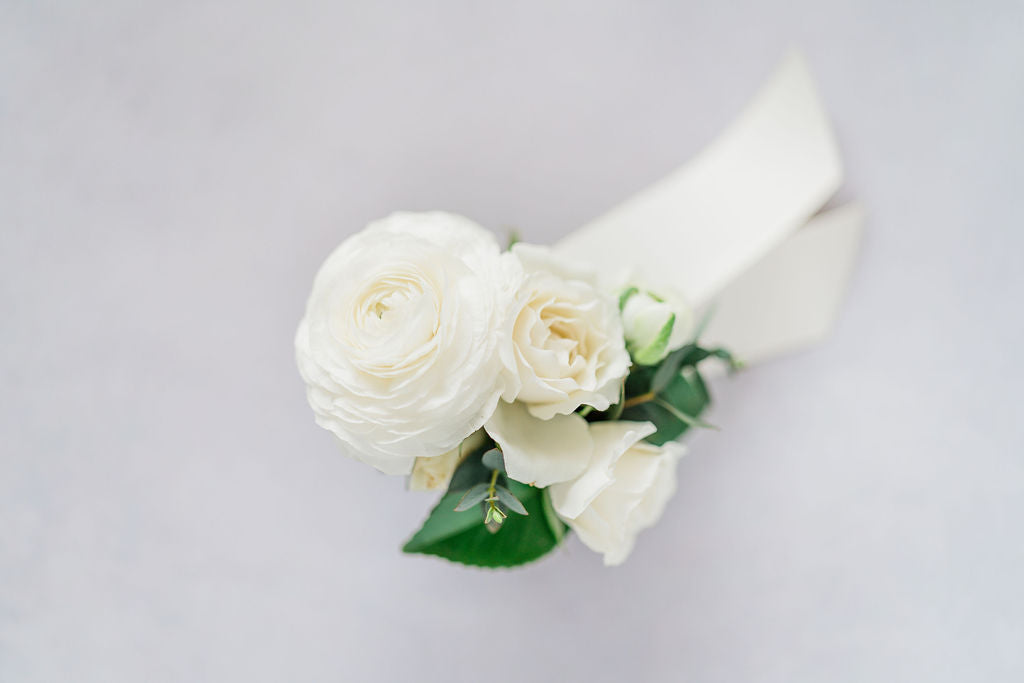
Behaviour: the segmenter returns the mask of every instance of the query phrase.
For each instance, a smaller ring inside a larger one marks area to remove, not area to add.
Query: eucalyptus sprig
[[[456,512],[466,511],[479,504],[483,507],[485,527],[492,533],[497,533],[508,516],[508,511],[523,515],[529,514],[522,502],[505,486],[498,483],[499,476],[506,477],[503,457],[499,448],[495,447],[485,452],[481,458],[481,462],[490,472],[489,481],[475,484],[465,493],[454,508]]]
[[[503,454],[493,441],[489,441],[471,452],[458,465],[446,493],[434,508],[422,526],[403,547],[404,552],[435,555],[465,564],[490,567],[517,566],[539,558],[561,544],[569,528],[554,512],[547,490],[519,482],[509,477],[505,470]],[[487,520],[487,511],[495,509]]]

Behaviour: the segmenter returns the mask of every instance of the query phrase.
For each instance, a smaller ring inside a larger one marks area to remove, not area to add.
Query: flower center
[[[349,307],[341,326],[349,346],[360,359],[359,364],[368,373],[382,377],[391,376],[405,368],[414,365],[435,346],[434,339],[439,325],[440,303],[436,288],[423,274],[414,269],[384,274],[366,283],[353,299],[354,306]]]
[[[395,322],[402,312],[410,306],[414,306],[417,300],[422,297],[422,291],[417,288],[415,291],[407,287],[388,292],[372,300],[368,309],[372,322],[372,316],[382,323]]]
[[[560,317],[553,320],[546,320],[547,328],[552,335],[548,341],[548,346],[555,350],[567,352],[568,358],[568,363],[571,365],[578,354],[579,349],[579,345],[581,341],[579,331],[568,321]]]

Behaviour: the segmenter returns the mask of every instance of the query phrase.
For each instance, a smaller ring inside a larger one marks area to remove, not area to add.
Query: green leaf
[[[633,360],[640,365],[655,365],[663,358],[675,323],[676,317],[673,312],[660,330],[655,339],[645,347],[633,353]]]
[[[626,304],[629,299],[630,298],[639,291],[637,287],[633,286],[635,287],[630,287],[624,290],[620,295],[618,304],[620,312],[623,311]]]
[[[703,400],[705,409],[710,403],[710,393],[699,370],[695,368],[689,373],[687,381],[693,386],[697,393],[697,400]]]
[[[407,544],[404,550],[410,553],[409,547],[427,547],[453,536],[472,529],[482,527],[483,521],[483,513],[481,509],[477,508],[462,512],[455,512],[454,508],[461,497],[459,493],[447,493],[441,499],[432,512],[428,520]]]
[[[500,472],[505,472],[505,468],[502,451],[496,448],[492,448],[484,453],[482,457],[482,464],[491,470],[496,470]]]
[[[715,357],[720,359],[727,363],[730,371],[736,371],[742,367],[742,363],[735,358],[727,349],[721,347],[710,349],[691,344],[683,348],[689,348],[689,352],[684,356],[681,362],[681,366],[695,366],[707,358],[711,357]]]
[[[681,362],[681,366],[694,366],[696,365],[711,355],[711,352],[701,347],[692,345],[691,346],[689,353],[684,356]]]
[[[657,445],[661,445],[669,441],[676,439],[684,433],[689,426],[679,421],[663,408],[652,402],[646,402],[639,405],[628,408],[624,411],[622,419],[630,421],[649,422],[655,425],[657,431],[645,438],[647,442]]]
[[[482,523],[483,515],[479,508],[456,513],[453,509],[458,500],[458,494],[448,492],[430,514],[420,530],[405,544],[403,551],[407,553],[434,555],[464,564],[485,567],[510,567],[524,564],[538,559],[556,547],[563,538],[554,532],[544,509],[544,490],[510,480],[507,485],[511,493],[518,499],[529,514],[525,516],[513,515],[506,519],[494,534]]]
[[[716,357],[726,362],[732,371],[739,369],[743,365],[734,358],[730,352],[724,348],[706,349],[698,346],[694,343],[690,343],[670,353],[657,368],[650,382],[650,391],[654,393],[661,393],[681,370],[686,367],[695,366],[707,358]]]
[[[513,246],[521,241],[521,237],[519,233],[515,228],[511,228],[508,233],[508,237],[506,250],[511,250]]]
[[[670,353],[656,370],[650,383],[650,391],[654,393],[659,393],[665,389],[668,385],[679,373],[683,365],[683,361],[696,346],[688,344]]]
[[[485,483],[478,483],[468,490],[459,501],[454,510],[458,512],[470,509],[487,498],[489,494],[488,485]]]
[[[510,510],[521,515],[528,515],[528,512],[521,502],[513,495],[509,489],[501,485],[496,485],[495,490],[498,500]]]
[[[653,378],[656,373],[656,368],[651,366],[643,366],[633,365],[626,379],[625,386],[625,395],[626,399],[632,398],[646,393],[650,391]]]
[[[609,409],[607,419],[612,421],[620,419],[624,407],[625,395],[625,385],[623,382],[620,386],[618,402]]]
[[[623,410],[622,420],[651,421],[658,430],[646,440],[659,446],[677,438],[687,431],[693,424],[693,418],[698,418],[709,404],[710,398],[706,387],[699,373],[691,368],[675,376],[664,390],[658,394],[658,399],[669,404],[672,408],[668,408],[656,401],[649,401]],[[679,414],[686,415],[690,420],[680,419]]]
[[[744,367],[744,363],[738,359],[730,352],[724,348],[718,348],[711,351],[711,354],[724,361],[728,364],[730,372],[735,372],[740,370]]]
[[[545,520],[551,532],[556,539],[556,544],[561,542],[569,528],[556,513],[550,498],[550,493],[548,488],[542,490],[541,502]]]
[[[491,470],[484,466],[479,455],[472,454],[463,461],[454,474],[448,488],[448,493],[461,493],[468,490],[480,482],[488,482],[491,475]]]
[[[679,410],[666,400],[657,397],[652,401],[669,411],[677,419],[692,427],[698,427],[718,430],[716,426],[697,417],[689,415]]]

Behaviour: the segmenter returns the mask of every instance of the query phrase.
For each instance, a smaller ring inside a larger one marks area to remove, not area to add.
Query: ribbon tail
[[[836,192],[842,180],[841,160],[832,130],[803,58],[795,52],[789,54],[744,112],[718,139],[682,168],[559,242],[555,248],[569,257],[588,261],[608,274],[621,273],[624,263],[642,267],[646,276],[675,286],[698,307],[710,302],[725,287],[799,228]]]
[[[704,344],[726,346],[740,360],[750,364],[809,346],[822,340],[831,328],[844,297],[857,255],[865,217],[864,209],[854,201],[841,207],[823,212],[724,289],[713,304],[708,326],[703,336]]]

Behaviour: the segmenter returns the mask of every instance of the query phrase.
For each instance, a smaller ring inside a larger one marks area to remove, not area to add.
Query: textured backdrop
[[[1024,424],[1022,406],[1024,173],[1024,6],[1019,2],[926,1],[607,3],[338,3],[46,2],[0,1],[0,680],[7,681],[823,681],[1020,681],[1024,675]],[[719,433],[700,433],[680,468],[680,489],[660,525],[644,534],[627,565],[610,570],[574,539],[565,550],[526,570],[491,574],[397,552],[433,501],[338,454],[328,433],[314,427],[292,359],[292,335],[316,268],[329,249],[369,220],[395,209],[451,209],[501,231],[513,225],[530,241],[550,242],[678,166],[732,119],[790,44],[804,49],[836,125],[849,170],[843,197],[860,197],[871,215],[863,251],[835,334],[817,349],[758,367],[717,387]]]

